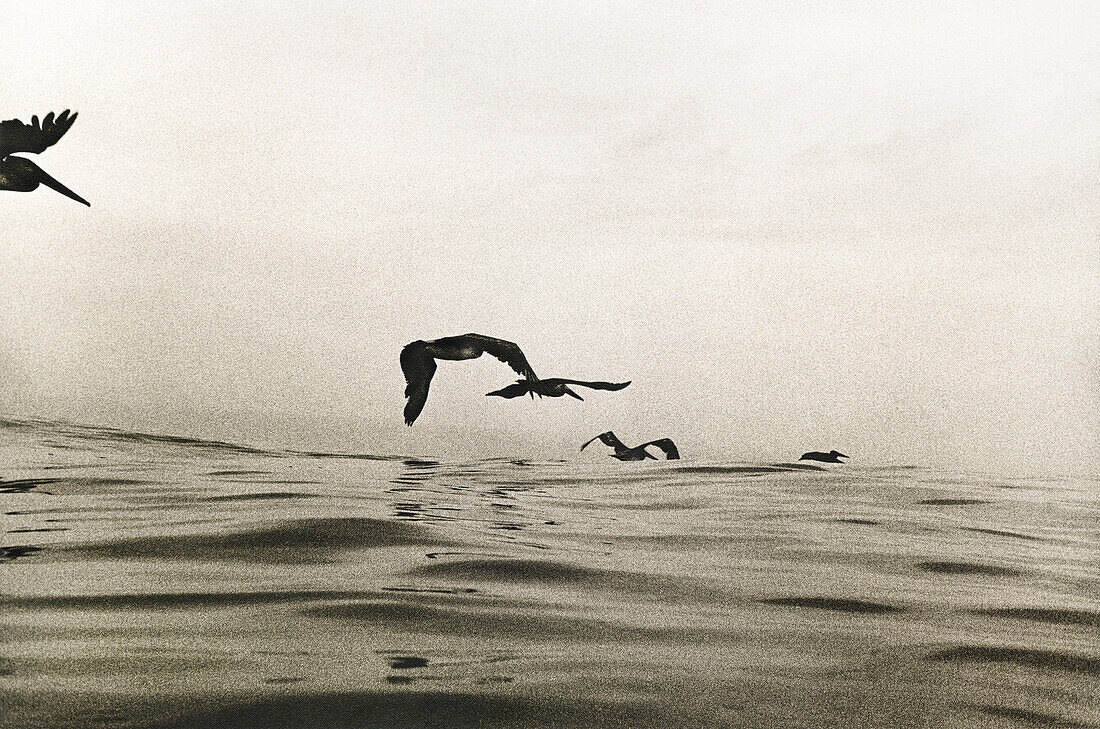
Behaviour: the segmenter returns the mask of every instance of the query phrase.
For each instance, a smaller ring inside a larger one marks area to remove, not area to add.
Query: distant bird
[[[631,382],[614,383],[598,381],[582,381],[560,378],[547,378],[533,381],[520,380],[499,390],[487,393],[487,396],[497,396],[509,399],[519,397],[529,393],[550,397],[558,397],[569,395],[579,400],[584,400],[581,396],[569,388],[568,384],[602,390],[618,391],[628,386]]]
[[[654,446],[664,451],[667,460],[676,460],[680,458],[679,452],[673,441],[668,438],[656,440],[631,448],[622,443],[612,431],[608,431],[595,437],[581,446],[582,450],[597,439],[606,445],[611,446],[614,450],[612,457],[622,461],[638,461],[648,459],[659,460],[645,450],[647,446]]]
[[[471,333],[428,341],[417,340],[405,346],[400,353],[400,362],[407,384],[405,391],[407,402],[404,409],[405,425],[412,425],[424,408],[432,378],[436,370],[435,359],[456,360],[474,359],[486,352],[507,364],[515,371],[526,378],[526,383],[538,383],[538,379],[523,353],[515,343],[478,334]]]
[[[808,452],[802,455],[799,460],[809,460],[827,463],[844,463],[839,458],[849,458],[849,457],[835,450],[831,450],[829,453],[815,452]]]
[[[32,116],[32,123],[28,125],[16,119],[0,121],[0,190],[20,191],[29,192],[43,184],[86,206],[91,206],[88,202],[53,178],[28,159],[11,155],[17,152],[40,153],[57,142],[69,129],[77,117],[77,113],[69,114],[69,109],[56,118],[52,111],[40,122],[37,116]]]

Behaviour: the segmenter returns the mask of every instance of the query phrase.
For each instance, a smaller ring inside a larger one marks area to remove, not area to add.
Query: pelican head
[[[15,156],[7,156],[0,164],[0,189],[27,192],[32,191],[42,184],[80,203],[90,207],[90,203],[52,177],[30,160]],[[9,122],[0,122],[1,126]]]

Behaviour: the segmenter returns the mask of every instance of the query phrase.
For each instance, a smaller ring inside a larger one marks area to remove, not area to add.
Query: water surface
[[[0,421],[0,727],[1080,727],[1100,725],[1100,549],[1097,482],[1076,478],[1011,479],[910,468],[807,468],[805,464],[486,461],[444,464],[429,459],[288,452],[52,423]]]

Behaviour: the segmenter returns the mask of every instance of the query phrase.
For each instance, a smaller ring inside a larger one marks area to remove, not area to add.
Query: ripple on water
[[[54,484],[62,480],[55,478],[35,478],[33,479],[0,480],[0,493],[26,493],[35,489],[40,486]]]
[[[207,497],[201,500],[213,502],[261,501],[292,499],[301,499],[318,498],[318,495],[314,494],[297,492],[258,492],[260,493],[240,494]]]
[[[1088,729],[1096,724],[1087,724],[1046,713],[1012,707],[989,704],[957,704],[961,708],[970,708],[997,718],[1011,719],[1015,724],[1054,729]]]
[[[67,548],[99,558],[114,559],[222,560],[256,562],[331,562],[341,551],[370,548],[406,546],[451,546],[453,542],[437,538],[425,527],[410,523],[369,518],[347,517],[292,520],[279,525],[223,534],[202,534],[140,537],[81,545]]]
[[[1016,532],[984,528],[972,527],[962,527],[963,530],[972,532],[1018,539],[1030,541],[1043,541],[1040,537],[1033,536]]]
[[[1076,625],[1095,628],[1100,628],[1100,612],[1092,611],[1043,608],[984,608],[969,610],[973,614],[984,615],[994,617],[1009,618],[1064,625]]]
[[[16,560],[36,553],[42,551],[42,547],[30,545],[20,545],[22,546],[0,547],[0,563],[7,562],[11,562]]]
[[[341,603],[308,608],[303,613],[312,617],[348,621],[372,625],[375,630],[386,629],[402,633],[476,637],[487,640],[584,642],[593,641],[631,643],[641,641],[675,642],[710,641],[730,638],[731,634],[718,629],[706,628],[641,626],[622,622],[549,613],[545,603],[532,601],[526,605],[527,609],[517,609],[517,601],[507,601],[508,612],[494,610],[495,601],[487,600],[468,609],[439,604],[430,605],[408,602],[371,600]]]
[[[1096,676],[1100,674],[1100,658],[1062,651],[1009,647],[984,646],[971,644],[939,650],[927,656],[927,660],[951,662],[1007,663],[1034,668],[1053,669],[1083,673]]]
[[[918,501],[917,503],[923,505],[950,506],[974,505],[994,503],[991,501],[982,499],[966,498],[931,498]]]
[[[1014,569],[992,565],[962,562],[942,561],[926,561],[915,564],[919,569],[936,574],[957,575],[979,575],[999,577],[1021,576],[1022,572]]]
[[[904,612],[904,608],[883,603],[852,599],[821,597],[782,597],[759,600],[761,603],[779,606],[806,608],[854,613],[873,614],[883,614]]]
[[[621,594],[644,595],[651,599],[685,602],[716,601],[726,604],[743,601],[739,595],[701,580],[582,566],[549,560],[527,559],[500,559],[489,558],[438,562],[417,567],[407,572],[410,576],[482,582],[553,585],[569,591],[606,592],[613,591]]]
[[[118,611],[181,609],[199,609],[270,604],[381,597],[383,593],[363,590],[290,590],[284,591],[226,592],[133,593],[88,595],[29,596],[10,596],[0,597],[0,607],[8,609],[33,610],[73,610]]]

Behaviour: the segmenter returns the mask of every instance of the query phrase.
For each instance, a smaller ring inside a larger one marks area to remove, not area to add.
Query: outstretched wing
[[[486,396],[498,396],[509,399],[523,396],[531,391],[526,380],[520,380],[499,390],[497,390],[486,394]]]
[[[0,122],[0,159],[16,152],[40,153],[57,142],[70,128],[77,117],[76,113],[70,114],[69,110],[65,110],[61,115],[56,117],[52,111],[40,122],[38,116],[33,116],[30,125],[15,119]]]
[[[618,452],[627,448],[612,431],[607,431],[593,438],[581,446],[581,451],[588,445],[598,439],[603,443],[613,448]]]
[[[662,450],[665,454],[667,460],[675,460],[680,459],[680,454],[676,446],[672,440],[668,438],[663,438],[643,444],[643,448],[650,446],[654,446]]]
[[[400,356],[401,367],[407,383],[404,396],[408,399],[404,409],[404,417],[406,425],[411,426],[423,409],[428,395],[431,380],[437,368],[434,359],[427,353],[425,343],[420,341],[411,343],[402,349]]]
[[[473,340],[486,352],[508,365],[518,374],[529,380],[537,381],[538,379],[520,348],[514,343],[508,341],[473,333],[463,335],[463,338]]]
[[[581,381],[561,378],[559,381],[570,384],[587,387],[594,389],[616,391],[623,389],[629,385],[631,381],[620,383],[613,383],[598,381]]]

